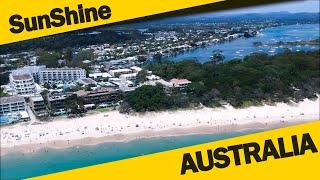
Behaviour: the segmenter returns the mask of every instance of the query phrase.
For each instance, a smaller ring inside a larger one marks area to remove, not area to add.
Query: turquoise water
[[[128,142],[121,142],[107,143],[91,146],[85,146],[77,148],[69,148],[61,150],[49,150],[48,152],[40,151],[37,153],[24,155],[20,154],[12,154],[1,157],[1,180],[6,179],[19,179],[36,176],[62,171],[96,164],[134,157],[178,148],[192,145],[214,141],[256,132],[258,131],[250,131],[222,134],[200,135],[194,135],[171,137],[167,137],[144,139],[136,140]]]
[[[319,24],[300,24],[294,25],[281,26],[269,28],[264,29],[261,34],[251,38],[245,38],[237,39],[233,41],[208,46],[204,48],[199,48],[195,50],[188,51],[168,58],[172,60],[177,61],[185,59],[194,58],[202,62],[208,61],[211,55],[213,50],[220,50],[224,53],[226,60],[229,60],[237,58],[241,59],[245,56],[255,52],[263,52],[272,55],[279,53],[288,48],[294,51],[307,51],[312,50],[319,49],[319,46],[271,46],[268,44],[273,44],[280,41],[287,42],[292,42],[301,40],[305,41],[310,40],[319,39]],[[259,41],[263,43],[263,46],[258,47],[253,45],[254,41]]]

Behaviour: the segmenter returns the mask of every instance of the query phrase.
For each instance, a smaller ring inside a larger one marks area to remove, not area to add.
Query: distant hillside
[[[104,26],[78,31],[72,32],[31,40],[0,46],[0,54],[11,53],[15,53],[28,50],[33,50],[38,48],[42,48],[48,50],[57,50],[69,47],[83,46],[108,42],[108,43],[112,43],[129,40],[143,38],[143,35],[135,33],[134,35],[118,34],[115,30],[123,30],[143,28],[147,28],[153,25],[182,24],[202,23],[223,22],[231,23],[235,22],[239,23],[248,21],[253,22],[261,22],[268,21],[292,23],[319,23],[319,13],[299,13],[278,12],[274,13],[266,13],[260,14],[256,13],[235,15],[225,15],[210,13],[212,14],[201,14],[184,16],[162,19],[131,23],[127,24],[110,26]],[[98,31],[102,33],[93,36],[87,33],[93,31]],[[80,36],[79,34],[84,34]]]
[[[227,22],[250,21],[262,21],[267,20],[280,21],[304,21],[319,22],[320,13],[300,13],[278,12],[273,12],[271,13],[251,13],[245,14],[227,15],[211,13],[184,16],[168,18],[164,19],[154,20],[141,22],[130,24],[131,25],[150,25],[155,24],[153,25],[160,24],[170,24],[189,23],[200,22],[204,23],[209,22]]]

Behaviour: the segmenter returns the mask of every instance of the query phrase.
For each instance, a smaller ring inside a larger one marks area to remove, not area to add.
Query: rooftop
[[[48,100],[50,101],[55,100],[62,100],[73,94],[72,92],[65,92],[51,91],[53,92],[49,92],[47,96],[48,96]]]
[[[192,82],[186,79],[174,79],[176,78],[172,79],[171,78],[170,82],[176,85],[188,84]]]
[[[13,79],[14,80],[29,80],[33,78],[29,73],[23,73],[19,74],[11,74],[11,76]]]
[[[31,73],[40,72],[38,71],[46,69],[46,66],[42,65],[43,66],[27,66],[20,68],[17,69],[12,71],[13,74],[26,73],[26,72]]]
[[[86,96],[100,94],[108,93],[117,91],[116,89],[108,87],[102,87],[104,88],[100,88],[90,91],[80,90],[76,92],[77,96]]]
[[[113,73],[120,72],[130,72],[133,70],[127,69],[114,69],[116,70],[111,70],[108,72],[115,72]]]
[[[124,74],[120,75],[120,79],[122,77],[133,77],[137,76],[137,73],[132,73],[128,74]]]
[[[84,70],[84,69],[76,67],[74,68],[66,67],[62,67],[64,68],[47,68],[44,70],[49,71],[56,71],[71,70]]]
[[[82,82],[81,81],[86,84],[96,84],[96,81],[95,81],[90,78],[82,78],[78,80],[78,81]]]
[[[3,104],[8,104],[20,102],[25,102],[24,98],[21,96],[10,96],[8,97],[2,97],[0,98],[0,102],[1,106]]]
[[[29,98],[34,102],[39,101],[44,101],[42,97],[43,96],[34,96],[32,97]]]
[[[112,77],[109,73],[103,72],[101,73],[93,73],[89,74],[89,77],[91,77],[95,78],[100,76],[103,77]]]
[[[141,68],[137,66],[133,66],[129,68],[137,72],[142,71],[142,68]]]

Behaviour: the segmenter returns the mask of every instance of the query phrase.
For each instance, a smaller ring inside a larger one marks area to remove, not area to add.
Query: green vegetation
[[[220,106],[222,102],[226,102],[236,107],[246,107],[254,105],[259,105],[263,102],[270,103],[278,102],[299,101],[305,98],[313,98],[319,93],[320,89],[319,50],[312,52],[293,52],[287,51],[278,55],[270,56],[263,54],[252,54],[241,60],[236,59],[223,64],[214,64],[210,62],[203,64],[193,60],[185,60],[177,63],[166,61],[159,64],[148,65],[148,69],[154,72],[155,74],[168,80],[172,78],[185,78],[193,82],[185,90],[171,94],[166,94],[162,87],[143,86],[130,93],[125,97],[124,102],[127,102],[134,111],[152,111],[175,108],[186,107],[196,104],[202,104],[206,106],[213,107]]]
[[[7,72],[4,72],[0,74],[0,85],[5,85],[9,83],[9,74],[11,73]]]
[[[278,42],[270,45],[278,45],[276,46],[283,45],[295,46],[300,45],[320,45],[320,39],[313,39],[315,40],[301,41],[295,41],[289,42],[291,41],[287,42],[280,41]]]
[[[125,33],[120,34],[115,31],[109,30],[101,27],[98,31],[102,33],[97,35],[93,35],[87,34],[93,30],[86,30],[74,32],[65,33],[47,37],[35,39],[9,44],[0,48],[0,54],[13,53],[29,50],[35,50],[41,48],[48,51],[52,51],[61,50],[65,48],[72,47],[81,47],[96,44],[109,43],[126,42],[144,38],[144,36],[138,33],[131,33],[130,35],[124,34]]]
[[[169,97],[167,96],[166,95],[161,85],[154,86],[146,85],[148,86],[143,86],[136,89],[136,90],[129,93],[125,96],[124,101],[128,103],[134,110],[142,112],[145,111],[153,111],[162,110],[167,108],[171,105]]]
[[[148,78],[146,78],[148,74],[147,70],[140,70],[142,71],[138,72],[137,77],[137,82],[141,82],[142,83],[148,80],[146,79]]]
[[[59,67],[59,65],[58,61],[61,57],[61,55],[59,53],[55,52],[49,52],[45,51],[42,49],[38,49],[37,48],[36,53],[39,57],[38,60],[38,64],[42,65],[46,65],[47,67],[52,68]]]
[[[110,110],[107,108],[100,108],[96,110],[100,112],[102,112],[100,113],[107,112]]]
[[[3,91],[3,88],[0,88],[0,97],[5,97],[10,95],[8,94]]]
[[[66,98],[65,102],[66,110],[67,111],[71,114],[80,114],[84,112],[84,102],[83,98],[77,96],[77,95],[74,94]]]

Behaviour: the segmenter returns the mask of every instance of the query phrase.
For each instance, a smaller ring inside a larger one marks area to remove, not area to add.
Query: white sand
[[[41,144],[57,141],[67,141],[78,140],[86,138],[98,138],[110,136],[130,136],[130,134],[149,132],[165,135],[163,132],[171,130],[168,134],[173,135],[180,130],[201,127],[209,127],[216,128],[230,126],[238,126],[256,123],[266,124],[271,123],[302,122],[319,120],[319,99],[312,101],[307,99],[297,104],[292,104],[278,103],[274,106],[267,105],[242,109],[235,109],[229,105],[224,108],[205,108],[197,110],[188,110],[172,111],[153,113],[148,113],[141,115],[127,115],[121,114],[117,111],[113,111],[91,115],[80,118],[72,118],[74,119],[62,118],[49,122],[44,122],[41,124],[33,125],[24,123],[11,126],[1,127],[1,150],[6,149],[6,150],[24,145]]]

